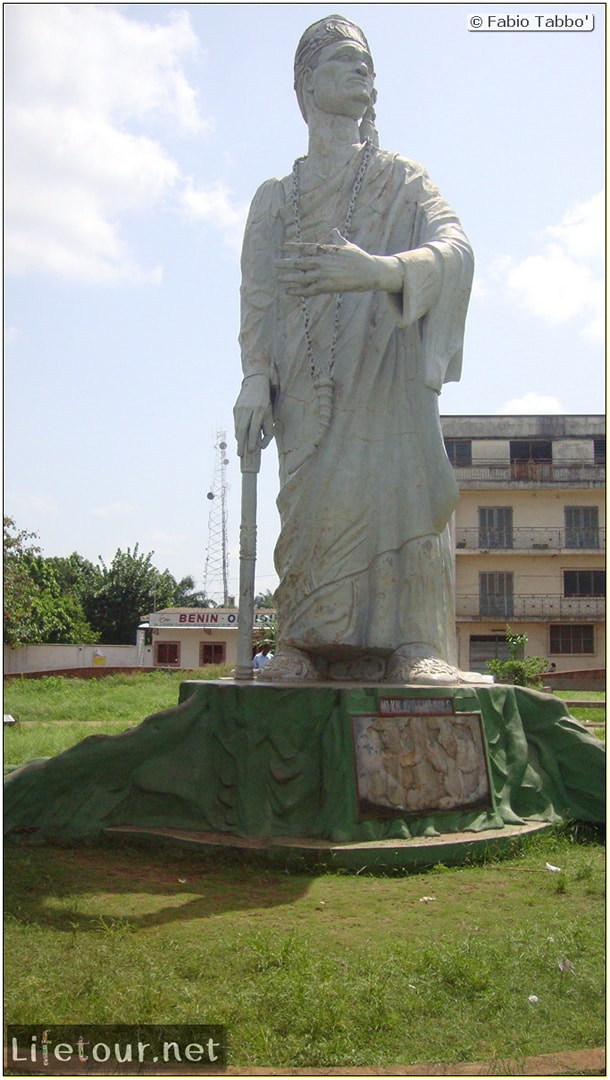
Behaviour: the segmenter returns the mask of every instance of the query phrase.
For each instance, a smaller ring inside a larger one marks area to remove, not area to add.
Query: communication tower
[[[207,493],[209,504],[208,531],[208,543],[206,551],[204,579],[204,589],[207,596],[226,607],[234,599],[229,597],[228,590],[227,493],[226,469],[228,465],[226,431],[217,431],[215,445],[215,462],[211,486]]]

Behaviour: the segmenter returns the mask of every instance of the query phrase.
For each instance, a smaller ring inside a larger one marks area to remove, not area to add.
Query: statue
[[[456,670],[453,559],[448,526],[458,498],[457,485],[444,448],[437,401],[443,382],[460,378],[464,325],[473,274],[473,254],[458,220],[420,165],[377,147],[373,61],[363,31],[343,16],[333,15],[313,24],[302,36],[295,56],[295,91],[309,131],[308,152],[284,179],[270,179],[259,188],[251,207],[243,243],[241,343],[244,377],[234,413],[239,456],[259,450],[275,437],[279,454],[281,532],[275,551],[279,637],[275,657],[259,675],[259,680],[337,679],[432,684],[493,680]]]

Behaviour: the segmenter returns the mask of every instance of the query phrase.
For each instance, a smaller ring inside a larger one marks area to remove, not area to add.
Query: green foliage
[[[269,622],[264,625],[263,636],[258,644],[261,646],[268,645],[273,653],[277,648],[278,627],[277,620],[274,616]]]
[[[135,641],[136,631],[141,619],[151,611],[176,605],[177,597],[182,597],[194,585],[192,577],[185,579],[179,584],[168,570],[160,571],[151,562],[154,552],[140,553],[137,542],[132,551],[129,547],[124,551],[117,549],[111,564],[107,567],[100,555],[99,560],[101,565],[94,589],[83,598],[83,605],[88,619],[98,633],[102,644],[131,644]]]
[[[508,625],[505,638],[510,654],[510,658],[505,660],[493,660],[487,661],[487,667],[499,682],[523,687],[540,688],[543,684],[542,675],[548,666],[547,659],[537,656],[524,656],[523,652],[528,640],[527,635],[513,633]]]
[[[39,547],[32,543],[38,535],[17,528],[12,518],[4,517],[4,561],[5,595],[4,641],[13,646],[48,643],[59,644],[133,644],[140,619],[150,611],[169,606],[208,607],[216,605],[201,591],[195,591],[193,578],[189,575],[177,582],[168,570],[160,571],[151,564],[152,553],[140,554],[137,546],[124,552],[118,549],[109,567],[100,558],[97,566],[74,551],[70,556],[44,558]]]
[[[4,641],[13,646],[44,643],[65,644],[74,643],[85,644],[97,642],[97,636],[88,623],[83,609],[80,590],[75,586],[78,579],[78,566],[74,564],[71,579],[64,574],[62,564],[71,561],[42,558],[39,547],[30,543],[36,534],[17,529],[13,519],[6,517],[4,521],[4,554],[5,600]],[[69,559],[78,560],[79,556],[73,555]]]
[[[5,516],[3,520],[3,560],[4,582],[4,643],[15,646],[31,641],[33,629],[32,608],[38,589],[30,571],[30,559],[40,553],[39,547],[29,543],[37,537],[35,533],[19,530],[12,518]]]
[[[175,597],[173,602],[174,606],[180,607],[199,608],[210,608],[218,606],[203,590],[197,591],[194,590],[195,581],[193,577],[189,575],[177,583]]]
[[[274,593],[269,588],[263,593],[257,594],[254,598],[254,608],[270,609],[274,609],[275,607]]]

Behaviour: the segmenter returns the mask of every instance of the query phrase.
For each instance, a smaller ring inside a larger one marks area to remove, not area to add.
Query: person
[[[270,647],[268,644],[264,644],[256,653],[253,659],[253,671],[261,671],[270,661],[273,657],[273,653],[270,651]]]
[[[263,183],[252,201],[243,244],[240,339],[244,377],[234,412],[239,456],[251,453],[275,437],[279,455],[281,530],[274,556],[280,583],[275,595],[279,632],[275,658],[263,671],[268,680],[334,679],[381,680],[430,684],[472,680],[455,668],[454,589],[449,524],[459,493],[444,447],[437,399],[444,381],[459,379],[465,318],[473,274],[473,253],[457,218],[419,164],[379,148],[375,122],[375,76],[370,49],[361,28],[336,14],[314,23],[303,34],[295,56],[295,90],[309,133],[307,156],[296,161],[291,175]]]

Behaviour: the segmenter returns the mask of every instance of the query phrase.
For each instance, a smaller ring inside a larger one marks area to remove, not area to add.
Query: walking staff
[[[241,459],[242,487],[241,500],[239,601],[237,649],[237,660],[235,675],[236,680],[253,680],[252,649],[252,636],[254,617],[254,601],[257,521],[257,478],[261,462],[261,445],[253,451],[245,450]]]

